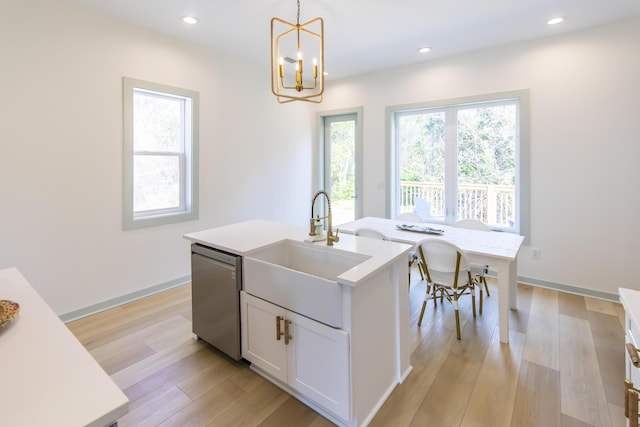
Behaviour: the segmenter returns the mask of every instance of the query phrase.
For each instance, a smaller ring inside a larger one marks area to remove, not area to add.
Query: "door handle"
[[[290,335],[290,331],[289,327],[293,321],[286,319],[284,321],[284,328],[285,330],[284,335],[285,341],[285,345],[288,345],[290,341],[291,339],[292,341],[292,336]]]
[[[285,319],[284,318],[280,316],[277,316],[276,319],[276,340],[279,341],[282,335],[283,336],[284,335],[281,329],[280,322]],[[286,323],[285,325],[285,330],[286,328]]]

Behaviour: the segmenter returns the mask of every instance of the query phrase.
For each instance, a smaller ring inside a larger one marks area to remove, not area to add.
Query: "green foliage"
[[[399,135],[401,170],[401,181],[440,182],[444,181],[445,119],[444,112],[410,114],[401,116],[399,122]]]
[[[136,151],[175,152],[181,150],[183,145],[182,128],[182,110],[184,101],[182,99],[137,92],[134,95],[134,138]]]
[[[515,145],[516,111],[513,105],[493,105],[459,110],[457,118],[457,148],[459,184],[515,185]],[[400,162],[400,181],[410,181],[434,183],[443,183],[445,174],[445,138],[446,134],[445,111],[417,111],[401,113],[397,123],[398,127],[397,138]],[[333,201],[353,200],[355,188],[355,121],[350,120],[331,123],[331,196]]]
[[[511,105],[504,105],[460,110],[458,114],[458,166],[460,183],[468,184],[515,185],[515,107]]]
[[[355,196],[355,122],[350,120],[331,123],[330,131],[331,149],[331,198],[336,201],[345,200],[352,200]]]
[[[457,151],[459,184],[515,185],[515,123],[516,113],[514,105],[500,105],[498,106],[477,107],[459,110],[457,118]],[[401,115],[398,124],[399,129],[398,133],[400,146],[401,180],[436,183],[444,181],[445,157],[445,140],[446,132],[444,111],[418,111]]]

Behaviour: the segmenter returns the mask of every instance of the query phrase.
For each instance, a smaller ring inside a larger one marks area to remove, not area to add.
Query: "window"
[[[128,78],[124,79],[124,229],[132,229],[197,219],[198,215],[197,190],[198,105],[198,92]]]
[[[323,183],[323,188],[330,194],[333,220],[333,225],[337,226],[354,220],[360,217],[361,206],[358,192],[360,187],[361,155],[361,136],[362,108],[349,110],[318,114],[321,129],[322,153],[318,156],[322,159],[320,168],[321,174],[319,182]]]
[[[477,219],[497,229],[528,234],[528,95],[525,90],[449,101],[389,108],[391,163],[390,217],[407,211],[416,212],[431,222],[452,224],[461,219]]]

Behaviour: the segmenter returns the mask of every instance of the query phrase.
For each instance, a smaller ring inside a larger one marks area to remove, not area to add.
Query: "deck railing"
[[[512,222],[515,214],[514,210],[515,202],[515,190],[514,186],[492,185],[466,184],[458,186],[457,216],[461,219],[476,219],[488,224],[508,227],[512,226]],[[430,214],[434,217],[445,217],[444,196],[444,184],[409,181],[401,181],[401,212],[411,212],[415,209],[414,198],[419,197],[426,200],[429,204],[431,210]]]

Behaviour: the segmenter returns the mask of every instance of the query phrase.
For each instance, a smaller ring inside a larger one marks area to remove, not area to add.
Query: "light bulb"
[[[548,25],[555,25],[563,22],[566,19],[563,17],[557,17],[549,20],[547,22]]]
[[[182,19],[183,22],[192,25],[198,23],[198,18],[191,16],[183,16]]]

